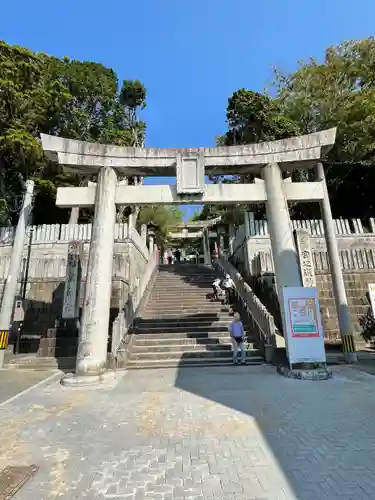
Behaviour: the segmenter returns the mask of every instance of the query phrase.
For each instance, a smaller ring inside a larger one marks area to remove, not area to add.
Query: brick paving
[[[221,367],[131,371],[123,376],[115,388],[101,391],[83,391],[65,389],[53,382],[29,392],[0,409],[0,466],[38,464],[40,468],[36,476],[21,489],[14,500],[84,499],[97,500],[123,499],[182,500],[188,499],[227,500],[320,500],[373,499],[375,495],[375,430],[372,422],[375,409],[375,377],[348,367],[334,367],[334,378],[328,381],[316,382],[290,380],[277,375],[272,367],[264,365],[251,367]]]

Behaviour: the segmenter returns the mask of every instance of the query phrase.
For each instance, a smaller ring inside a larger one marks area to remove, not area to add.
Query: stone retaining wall
[[[63,232],[54,226],[46,226],[35,239],[31,246],[29,262],[28,255],[29,246],[26,237],[23,258],[23,268],[19,278],[18,295],[21,299],[28,262],[28,273],[24,306],[25,312],[24,337],[45,337],[48,329],[54,328],[57,319],[61,317],[64,291],[69,240],[65,238],[73,235],[84,241],[82,257],[82,279],[80,289],[80,301],[82,307],[89,250],[89,243],[87,239],[90,231],[89,224],[80,229],[78,224],[73,229],[65,226]],[[136,288],[142,277],[147,264],[147,249],[140,235],[133,228],[129,234],[121,226],[117,233],[117,240],[115,244],[111,304],[111,323],[128,300],[129,292]],[[6,276],[7,278],[12,248],[12,238],[5,239],[6,234],[12,236],[11,231],[0,230],[4,240],[0,244],[0,300],[1,302]],[[59,240],[55,235],[60,235]]]

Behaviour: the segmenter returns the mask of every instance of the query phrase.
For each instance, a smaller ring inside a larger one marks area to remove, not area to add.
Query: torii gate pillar
[[[280,304],[283,304],[283,287],[299,286],[303,286],[300,274],[299,267],[298,257],[294,241],[287,200],[285,193],[285,185],[279,165],[276,163],[265,165],[262,170],[267,196],[266,210],[273,257],[277,282],[277,286]]]
[[[79,341],[76,364],[76,374],[62,378],[61,384],[69,386],[84,386],[103,381],[105,378],[113,376],[114,372],[106,372],[108,330],[110,314],[111,293],[116,209],[115,201],[117,184],[117,173],[112,167],[102,167],[99,171],[95,200],[95,209],[92,227],[92,235],[89,253],[82,319],[80,324]]]

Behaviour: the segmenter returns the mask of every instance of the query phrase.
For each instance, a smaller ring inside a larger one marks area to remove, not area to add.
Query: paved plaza
[[[129,372],[121,375],[116,386],[110,389],[85,391],[62,388],[57,381],[51,380],[0,407],[0,466],[39,464],[39,471],[16,495],[15,500],[85,499],[96,500],[124,499],[133,500],[149,499],[156,500],[198,499],[217,500],[294,500],[373,499],[375,495],[375,432],[373,422],[375,411],[375,377],[348,367],[334,367],[334,379],[322,382],[296,381],[277,376],[274,368],[265,365],[253,367],[192,368]]]
[[[26,391],[30,388],[41,382],[49,377],[52,377],[53,372],[51,371],[24,370],[6,369],[0,369],[0,404],[9,399],[14,397],[21,392]]]

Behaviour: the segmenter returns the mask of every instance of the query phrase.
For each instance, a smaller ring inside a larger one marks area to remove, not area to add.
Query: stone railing
[[[221,256],[214,264],[214,267],[223,274],[229,274],[234,282],[236,287],[236,292],[249,317],[251,327],[258,333],[260,343],[267,362],[271,362],[273,356],[273,352],[276,346],[276,340],[277,330],[272,316],[267,310],[254,293],[251,287],[246,283],[241,275],[231,263],[225,257]]]
[[[346,250],[338,248],[342,271],[346,272],[357,271],[355,272],[368,271],[375,271],[375,249],[361,247],[361,241],[353,242],[354,248],[350,248]],[[253,276],[260,276],[269,273],[274,273],[274,268],[272,255],[272,251],[261,251],[251,256],[250,261],[250,274]],[[328,252],[323,251],[312,250],[312,256],[315,274],[328,274],[330,270]],[[373,243],[375,246],[375,238]]]
[[[75,240],[82,241],[91,241],[92,224],[53,224],[51,225],[28,226],[27,231],[29,235],[32,229],[32,243],[43,243],[66,242]],[[15,232],[15,227],[0,227],[0,245],[12,245]],[[128,237],[128,223],[115,223],[115,241],[125,241]]]
[[[347,272],[361,270],[375,270],[375,220],[370,218],[367,226],[359,219],[335,219],[334,224],[342,269]],[[245,236],[244,225],[238,228],[233,246],[235,251],[232,260],[245,266],[250,275],[255,276],[273,272],[273,265],[271,245],[268,229],[268,224],[266,220],[249,220],[248,240]],[[309,231],[314,265],[316,273],[329,273],[329,263],[324,234],[323,222],[317,219],[303,221],[291,220],[293,229],[303,229]]]
[[[135,228],[131,228],[129,234],[130,239],[132,240],[134,244],[143,255],[148,259],[149,253],[148,248],[146,243],[142,237],[136,230]]]
[[[155,250],[153,254],[149,256],[149,259],[143,274],[129,295],[128,300],[123,310],[117,316],[112,325],[112,337],[111,352],[112,358],[116,360],[116,364],[119,364],[119,358],[124,357],[124,352],[119,352],[123,344],[125,348],[128,343],[128,332],[134,321],[137,315],[142,299],[152,283],[157,272],[159,264],[160,256],[159,250]]]
[[[370,234],[375,233],[375,222],[374,218],[369,218],[369,226],[364,225],[360,219],[334,219],[335,234],[339,235]],[[307,229],[312,236],[323,236],[324,232],[323,221],[319,219],[314,219],[310,220],[291,220],[293,229]],[[267,220],[249,220],[249,231],[251,236],[269,236],[268,224]]]

